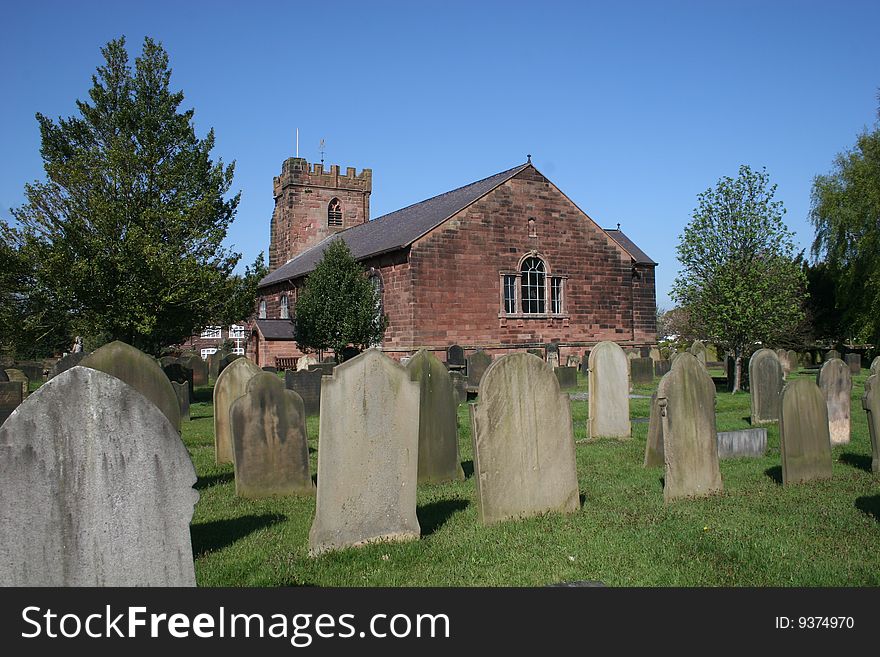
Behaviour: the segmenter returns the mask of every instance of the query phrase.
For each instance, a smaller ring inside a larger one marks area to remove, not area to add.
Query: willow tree
[[[804,316],[805,278],[795,252],[793,234],[782,221],[785,210],[781,201],[774,200],[776,185],[771,185],[766,170],[756,171],[743,164],[736,178],[723,177],[712,187],[698,195],[698,205],[679,240],[677,253],[681,268],[673,285],[672,296],[688,314],[691,327],[699,334],[733,353],[736,364],[733,392],[740,390],[742,360],[755,343],[776,343],[797,329]]]

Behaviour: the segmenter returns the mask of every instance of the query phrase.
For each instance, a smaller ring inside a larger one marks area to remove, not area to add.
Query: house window
[[[258,319],[266,319],[267,315],[266,303],[265,299],[261,299],[259,304]]]
[[[281,319],[289,319],[289,314],[288,295],[282,295],[280,301],[280,315],[279,315]]]
[[[246,327],[243,325],[234,325],[229,326],[229,337],[233,339],[239,339],[247,337],[245,336]]]
[[[328,226],[343,226],[341,202],[338,199],[334,198],[330,203],[328,207]]]
[[[201,350],[201,357],[203,360],[207,360],[208,356],[217,352],[219,350],[216,348],[204,348],[202,349]]]
[[[556,314],[561,314],[563,307],[563,277],[551,277],[551,313]]]
[[[202,331],[200,337],[206,339],[221,339],[222,335],[221,332],[222,330],[220,326],[206,326]]]
[[[505,274],[503,278],[504,300],[504,312],[507,314],[515,314],[517,311],[516,286],[517,288],[517,276],[512,274]]]
[[[522,309],[523,314],[544,314],[546,310],[545,277],[545,266],[541,259],[533,256],[525,259],[522,264],[521,269]]]

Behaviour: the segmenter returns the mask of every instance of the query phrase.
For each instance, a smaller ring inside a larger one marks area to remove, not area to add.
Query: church
[[[274,177],[274,210],[270,228],[269,273],[259,284],[259,299],[246,354],[261,366],[271,366],[302,355],[293,338],[294,309],[298,292],[331,241],[343,238],[381,294],[381,311],[388,316],[388,326],[380,346],[387,355],[399,359],[425,347],[444,361],[447,347],[456,343],[469,352],[480,348],[497,355],[556,343],[563,364],[567,355],[580,355],[599,341],[612,340],[629,349],[656,345],[655,263],[619,229],[603,229],[529,162],[370,220],[371,170],[348,168],[343,175],[335,164],[329,170],[298,157],[283,162],[280,176]]]

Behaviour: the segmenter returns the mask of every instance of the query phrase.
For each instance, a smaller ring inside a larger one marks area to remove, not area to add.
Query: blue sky
[[[285,158],[293,156],[295,128],[300,130],[300,155],[317,162],[319,139],[326,140],[325,163],[373,169],[372,217],[523,163],[530,152],[536,166],[604,228],[617,224],[657,262],[657,304],[670,308],[669,290],[678,268],[674,248],[700,193],[743,163],[768,170],[800,248],[809,248],[813,234],[808,218],[812,178],[831,169],[835,154],[852,146],[858,133],[876,122],[880,81],[880,2],[498,2],[163,2],[47,2],[4,5],[5,35],[0,44],[4,102],[0,104],[0,217],[22,203],[24,183],[43,177],[35,112],[55,117],[75,114],[75,100],[85,98],[104,43],[125,34],[132,56],[139,54],[144,35],[160,40],[170,54],[173,87],[185,92],[184,108],[194,107],[197,134],[216,129],[215,158],[237,162],[233,189],[242,191],[241,205],[227,241],[248,262],[268,248],[273,179]]]

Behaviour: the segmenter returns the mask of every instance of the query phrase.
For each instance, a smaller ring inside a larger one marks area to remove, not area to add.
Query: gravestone
[[[353,358],[354,358],[363,352],[358,348],[351,346],[347,346],[342,349],[340,353],[341,357],[341,362],[344,362]]]
[[[38,389],[0,431],[0,586],[86,586],[91,587],[196,586],[189,524],[199,494],[191,488],[196,482],[196,473],[188,453],[175,428],[153,402],[125,382],[102,371],[80,366],[63,372]]]
[[[817,375],[816,381],[826,401],[828,418],[830,440],[832,445],[846,444],[850,443],[851,423],[851,410],[852,376],[846,364],[841,359],[832,359],[823,364]]]
[[[194,390],[193,371],[187,368],[179,362],[175,362],[163,367],[163,371],[170,381],[187,385],[190,398],[192,398]]]
[[[463,348],[456,344],[447,347],[446,358],[446,365],[451,370],[464,370],[466,367],[466,362]]]
[[[707,349],[703,342],[699,340],[695,340],[688,351],[695,356],[700,364],[705,368],[707,367]]]
[[[0,424],[3,424],[16,408],[22,403],[23,399],[22,390],[20,382],[12,381],[2,381],[0,384]]]
[[[207,364],[209,379],[216,381],[219,375],[220,360],[227,355],[227,352],[220,350],[208,355],[207,359]]]
[[[302,400],[304,407],[304,413],[308,416],[319,415],[320,409],[322,370],[318,370],[300,371],[286,370],[284,384],[287,389],[296,392]]]
[[[180,429],[180,418],[178,401],[170,382],[154,358],[127,344],[119,341],[114,341],[103,346],[93,352],[81,361],[80,365],[104,372],[120,379],[137,390],[161,410],[179,433]]]
[[[41,364],[33,362],[18,362],[14,364],[15,369],[23,371],[30,381],[42,381],[45,379],[44,372],[44,368]]]
[[[751,403],[751,425],[779,421],[781,394],[783,383],[783,370],[778,357],[774,351],[765,348],[759,350],[752,355],[749,362],[749,384]]]
[[[753,428],[741,430],[721,432],[717,433],[719,459],[745,457],[762,457],[766,454],[767,446],[767,428]]]
[[[583,355],[581,359],[581,364],[580,366],[582,375],[585,377],[588,377],[589,370],[589,366],[590,350],[586,350]]]
[[[787,378],[791,371],[791,364],[788,359],[788,355],[786,350],[782,349],[776,349],[775,352],[783,370],[783,377]]]
[[[649,351],[649,356],[653,361],[657,362],[661,360],[664,360],[662,356],[661,351],[656,347],[651,347]]]
[[[640,347],[639,350],[639,356],[642,358],[650,358],[651,352],[651,348],[646,346],[644,347]]]
[[[643,465],[645,468],[661,466],[665,466],[662,427],[662,423],[659,406],[657,402],[657,394],[655,390],[651,397],[649,423],[645,455]]]
[[[178,363],[180,359],[176,356],[164,356],[159,358],[159,363],[163,370],[168,366],[172,364]]]
[[[406,366],[411,380],[418,383],[420,388],[419,405],[418,476],[418,483],[437,483],[465,479],[459,454],[457,409],[458,397],[448,371],[442,362],[426,350],[419,350]]]
[[[808,379],[798,379],[790,382],[783,388],[780,421],[780,449],[782,461],[783,484],[788,485],[815,480],[830,479],[832,475],[832,461],[827,408],[824,396],[816,383]]]
[[[175,381],[170,381],[178,401],[181,421],[190,421],[190,392],[188,383],[179,383]]]
[[[198,356],[191,356],[182,360],[181,364],[188,369],[192,371],[192,380],[193,386],[205,386],[209,384],[208,373],[208,364]]]
[[[480,382],[486,370],[492,362],[492,357],[486,352],[482,350],[477,350],[466,359],[467,363],[468,388],[479,388]]]
[[[671,370],[671,364],[672,364],[670,360],[661,359],[654,362],[654,377],[661,377]]]
[[[325,362],[313,364],[308,367],[308,371],[320,371],[324,376],[328,376],[332,375],[334,368],[336,367],[335,362]]]
[[[787,357],[791,371],[796,371],[799,366],[799,358],[797,353],[793,350],[787,350]]]
[[[862,407],[866,412],[872,448],[872,472],[876,474],[880,472],[880,377],[871,374],[865,383],[865,391],[862,398]]]
[[[665,465],[664,498],[667,502],[676,499],[709,495],[724,490],[718,463],[717,438],[715,424],[715,387],[711,377],[697,358],[684,355],[678,358],[671,371],[660,381],[657,392],[657,402],[661,418]]]
[[[573,367],[577,370],[580,364],[580,358],[574,355],[569,355],[566,359],[566,367]]]
[[[234,401],[247,393],[247,384],[253,376],[261,373],[260,369],[250,360],[243,358],[235,360],[221,373],[215,384],[213,392],[214,418],[215,463],[220,464],[233,462],[234,458],[230,420],[230,409]]]
[[[359,356],[338,366],[332,376],[322,381],[316,504],[314,520],[309,535],[309,555],[316,556],[328,551],[379,541],[399,541],[419,539],[420,529],[416,513],[419,419],[419,384],[410,380],[405,369],[376,349],[368,349]]]
[[[19,369],[11,368],[4,371],[9,381],[16,381],[20,383],[22,388],[22,399],[26,399],[29,394],[29,380],[25,373]]]
[[[846,363],[849,368],[849,370],[852,375],[856,375],[860,374],[861,370],[861,358],[860,354],[855,353],[846,354]]]
[[[610,341],[599,342],[592,350],[589,359],[589,438],[593,440],[604,437],[627,439],[631,437],[631,426],[629,416],[629,367],[628,360],[619,345]]]
[[[499,358],[486,371],[478,403],[470,406],[477,505],[480,521],[488,523],[551,512],[576,512],[580,507],[573,433],[569,398],[560,389],[550,366],[530,354],[512,353]]]
[[[832,349],[825,353],[823,362],[833,359],[842,359],[841,354],[836,350]]]
[[[303,371],[307,370],[312,366],[318,364],[317,358],[311,355],[304,355],[297,360],[296,371]]]
[[[875,375],[880,373],[880,356],[876,356],[872,361],[870,367],[870,375]]]
[[[459,404],[467,402],[467,378],[461,371],[450,371],[450,375],[454,390]]]
[[[653,382],[654,370],[654,361],[649,358],[638,358],[630,360],[630,365],[631,381],[633,385],[639,385],[650,384]]]
[[[809,351],[805,351],[798,354],[797,362],[801,368],[806,368],[811,367],[815,365],[813,352]]]
[[[308,437],[303,402],[296,392],[286,389],[281,380],[273,373],[260,372],[252,376],[248,382],[245,394],[233,402],[229,412],[233,445],[236,495],[251,499],[302,494],[314,495],[314,486],[309,471]]]
[[[75,366],[80,364],[83,359],[89,355],[85,352],[77,352],[68,354],[55,363],[50,370],[48,377],[50,379],[67,370]]]
[[[629,360],[631,360],[636,359],[640,357],[640,355],[639,351],[630,349],[631,350],[625,350],[626,355]]]
[[[557,367],[553,369],[560,387],[563,390],[577,388],[577,367]]]
[[[560,361],[558,352],[549,352],[548,350],[547,357],[547,362],[551,367],[551,368],[555,369],[559,367]]]
[[[236,354],[232,353],[226,355],[220,359],[218,367],[218,380],[220,375],[230,364],[239,359],[244,358],[241,354]]]

